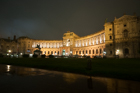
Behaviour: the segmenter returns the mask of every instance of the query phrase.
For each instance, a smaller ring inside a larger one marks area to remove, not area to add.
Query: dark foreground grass
[[[123,79],[131,80],[140,81],[140,59],[92,59],[92,68],[91,70],[87,70],[87,59],[83,59],[67,58],[57,58],[59,59],[51,58],[0,58],[0,64],[5,64],[21,66],[30,67],[46,69],[52,70],[56,70],[66,72],[78,73],[80,74],[96,76],[109,77]]]

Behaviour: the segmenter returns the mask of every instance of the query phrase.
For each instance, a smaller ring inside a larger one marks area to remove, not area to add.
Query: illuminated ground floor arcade
[[[51,55],[60,56],[72,56],[76,55],[81,56],[90,56],[91,58],[95,56],[99,56],[102,57],[106,55],[105,48],[105,44],[99,44],[101,45],[96,45],[84,47],[73,47],[75,48],[71,47],[66,47],[52,48],[43,48],[41,49],[42,53],[41,55],[44,54],[47,56]],[[37,50],[37,48],[33,48],[29,49],[26,49],[31,51],[25,51],[27,52],[21,51],[22,55],[24,53],[33,55],[35,50]]]

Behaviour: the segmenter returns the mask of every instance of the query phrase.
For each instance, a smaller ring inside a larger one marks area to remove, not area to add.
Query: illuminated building
[[[106,56],[109,57],[113,57],[114,55],[118,55],[123,58],[123,57],[136,58],[140,57],[140,17],[138,17],[135,15],[131,16],[129,15],[125,15],[119,18],[115,18],[113,22],[109,22],[105,23],[104,28],[105,26],[105,32],[106,36],[105,34],[106,42],[105,40],[106,54],[107,52]]]
[[[87,56],[93,57],[95,56],[99,56],[104,57],[102,56],[110,57],[114,57],[115,55],[119,55],[120,58],[128,57],[131,58],[136,58],[140,57],[140,18],[136,16],[125,15],[117,19],[116,17],[113,22],[108,22],[104,24],[104,30],[99,31],[95,33],[82,37],[81,37],[77,35],[73,32],[67,31],[67,33],[64,33],[63,38],[63,40],[37,40],[26,37],[19,37],[17,40],[14,36],[14,40],[6,39],[0,39],[0,52],[4,54],[5,52],[6,54],[8,50],[11,50],[11,55],[12,53],[23,54],[34,54],[34,51],[38,48],[36,48],[39,44],[42,52],[42,54],[48,55],[47,56],[52,54],[53,55],[57,55],[62,56],[60,55],[68,56],[72,55]]]
[[[12,41],[9,36],[8,39],[2,38],[0,38],[0,53],[7,55],[14,54],[18,53],[17,52],[18,45],[17,40],[15,35]]]

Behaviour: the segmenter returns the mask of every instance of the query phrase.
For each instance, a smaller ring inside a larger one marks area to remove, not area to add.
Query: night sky
[[[133,15],[135,11],[137,16],[140,16],[140,1],[138,0],[0,0],[0,38],[8,38],[9,35],[12,39],[14,34],[18,37],[23,36],[27,36],[34,39],[56,40],[58,40],[62,39],[63,33],[70,31],[75,33],[80,36],[83,36],[88,35],[101,30],[105,27],[103,27],[106,17],[107,18],[109,22],[114,20],[114,17],[118,17],[117,18],[121,17],[124,13],[127,15]]]

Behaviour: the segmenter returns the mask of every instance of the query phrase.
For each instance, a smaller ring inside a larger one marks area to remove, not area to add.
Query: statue
[[[36,49],[37,47],[40,51],[40,48],[41,50],[40,45],[37,45]]]

